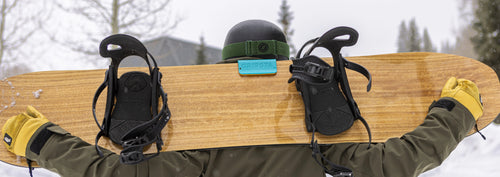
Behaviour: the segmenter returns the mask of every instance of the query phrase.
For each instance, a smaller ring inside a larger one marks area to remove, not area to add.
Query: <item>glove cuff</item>
[[[49,138],[55,133],[47,129],[50,127],[55,125],[51,123],[48,123],[41,127],[40,128],[34,135],[34,139],[30,140],[29,146],[29,150],[34,153],[38,155],[40,155],[40,152],[43,147]]]
[[[28,144],[30,140],[34,138],[35,133],[51,124],[53,124],[47,121],[45,122],[35,122],[31,124],[25,124],[21,129],[17,137],[17,141],[13,147],[12,147],[15,154],[18,155],[25,157],[26,156],[26,152],[28,149]]]
[[[460,91],[456,93],[456,94],[453,98],[455,99],[463,105],[470,111],[473,116],[475,120],[482,116],[483,112],[483,107],[479,100],[470,95],[465,92],[461,91]]]

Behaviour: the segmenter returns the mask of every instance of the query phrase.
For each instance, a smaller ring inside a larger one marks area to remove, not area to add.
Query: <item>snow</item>
[[[14,94],[15,92],[15,96],[12,96],[10,97],[11,101],[8,105],[4,105],[4,102],[0,102],[0,113],[6,109],[10,107],[14,107],[16,104],[16,102],[15,97],[19,97],[20,95],[20,93],[15,91],[15,88],[11,81],[8,81],[7,78],[3,78],[5,79],[0,80],[2,82],[6,82],[10,87],[9,93],[10,92]],[[5,92],[2,88],[2,93],[1,97],[3,101],[4,100],[6,99],[4,98],[6,94],[3,92]]]
[[[10,89],[14,89],[15,88],[12,83],[13,82],[7,81],[8,85],[12,88]]]
[[[29,173],[28,169],[29,168],[10,165],[0,161],[0,173],[2,177],[29,177]],[[42,168],[35,168],[35,170],[33,170],[33,176],[36,177],[60,177],[58,174]]]
[[[499,137],[500,133],[500,125],[492,124],[483,129],[481,132],[486,136],[487,140],[483,140],[477,133],[465,138],[450,155],[440,166],[421,175],[418,177],[453,177],[470,176],[493,177],[497,177],[500,172],[500,168],[498,168],[498,164],[500,164],[500,141]],[[29,176],[28,169],[26,168],[10,165],[0,162],[0,173],[2,177],[16,177]],[[60,177],[57,174],[45,169],[37,168],[33,171],[34,177]]]
[[[40,98],[40,94],[44,91],[42,89],[38,89],[37,91],[32,92],[34,97],[37,99]]]

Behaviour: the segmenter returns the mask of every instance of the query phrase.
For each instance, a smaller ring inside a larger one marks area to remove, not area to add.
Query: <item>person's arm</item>
[[[26,150],[26,158],[36,161],[41,167],[48,169],[57,173],[64,177],[90,177],[113,176],[127,177],[130,176],[157,176],[157,174],[176,176],[194,176],[199,175],[202,168],[201,163],[196,163],[204,154],[193,151],[171,152],[163,152],[158,156],[148,161],[142,162],[136,165],[129,165],[121,164],[118,155],[106,149],[101,149],[104,155],[102,158],[96,152],[95,146],[88,143],[75,136],[71,135],[63,129],[56,125],[53,125],[48,127],[37,130],[34,137],[30,141],[27,147],[34,147],[34,141],[42,141],[44,134],[50,134],[46,141],[38,151],[34,148]]]
[[[323,151],[332,162],[346,166],[352,169],[354,176],[359,177],[369,176],[392,177],[404,176],[406,177],[417,176],[422,173],[438,166],[446,159],[451,152],[473,127],[475,123],[470,112],[462,105],[455,100],[447,98],[443,98],[439,101],[445,100],[450,101],[456,104],[454,108],[450,111],[444,108],[436,107],[432,108],[423,123],[411,132],[407,133],[399,138],[392,138],[383,143],[378,143],[372,144],[370,150],[367,143],[348,143],[336,144]]]
[[[118,155],[106,149],[101,149],[104,155],[103,157],[99,156],[94,146],[72,135],[60,127],[50,122],[40,113],[32,107],[28,107],[27,112],[20,114],[9,119],[4,125],[2,129],[2,133],[5,139],[11,139],[4,142],[8,150],[17,155],[23,156],[33,161],[36,161],[39,166],[48,169],[57,173],[64,177],[90,177],[113,176],[127,177],[128,176],[159,176],[168,174],[172,176],[198,176],[203,167],[199,161],[207,158],[205,154],[195,151],[169,152],[163,152],[158,156],[148,161],[143,162],[136,165],[127,165],[121,164]]]
[[[440,100],[433,104],[423,123],[411,132],[407,133],[399,138],[392,138],[383,143],[372,144],[370,150],[367,143],[346,143],[333,145],[329,147],[323,147],[323,151],[332,162],[346,166],[352,169],[355,176],[386,176],[390,177],[395,176],[417,176],[424,172],[440,165],[474,126],[476,121],[482,114],[483,110],[480,100],[478,90],[474,83],[463,79],[450,78],[443,89]]]
[[[73,136],[58,126],[54,125],[39,129],[28,145],[28,148],[26,152],[26,158],[37,162],[39,166],[48,169],[57,173],[64,177],[67,176],[110,176],[137,176],[141,171],[148,172],[141,169],[142,165],[130,166],[121,165],[117,154],[103,148],[104,157],[100,157],[96,151],[95,146],[89,144],[77,137]],[[38,148],[33,147],[38,146]]]

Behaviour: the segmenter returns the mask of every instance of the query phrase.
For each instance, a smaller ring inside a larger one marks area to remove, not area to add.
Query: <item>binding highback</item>
[[[162,87],[161,82],[162,75],[159,71],[157,64],[153,57],[141,42],[132,36],[121,34],[115,34],[104,39],[101,43],[99,48],[101,57],[111,57],[111,64],[106,72],[104,81],[97,90],[93,102],[92,109],[95,121],[100,129],[95,142],[98,153],[102,156],[102,153],[97,144],[100,137],[104,136],[108,137],[115,143],[122,145],[123,149],[120,155],[120,161],[125,164],[135,164],[151,158],[159,154],[163,143],[161,136],[161,131],[170,119],[170,112],[167,105],[167,96]],[[122,60],[130,56],[138,56],[145,60],[149,69],[149,75],[145,73],[134,71],[123,74],[120,79],[117,78],[119,65]],[[99,96],[107,86],[107,93],[106,106],[102,126],[97,119],[95,107]],[[124,97],[135,89],[148,93],[142,97],[147,103],[142,102],[143,109],[132,110],[142,106],[136,106],[125,98],[117,98]],[[144,147],[156,142],[157,149],[157,153],[150,155],[144,155],[143,152]],[[158,111],[160,97],[162,101],[161,111]],[[119,80],[123,78],[130,79],[130,82]],[[123,85],[132,85],[128,88],[122,89]],[[143,80],[145,83],[140,83],[135,86],[133,84]],[[123,100],[128,103],[119,104]],[[124,108],[118,109],[119,105]],[[126,113],[119,114],[125,110]],[[149,58],[153,63],[152,67]]]

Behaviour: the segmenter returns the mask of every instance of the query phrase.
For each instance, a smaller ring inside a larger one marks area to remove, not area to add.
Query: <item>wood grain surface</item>
[[[239,76],[236,64],[227,64],[161,67],[163,75],[162,83],[168,95],[168,105],[172,113],[171,120],[163,130],[162,134],[165,144],[162,150],[169,151],[223,147],[280,144],[306,144],[310,142],[311,134],[307,132],[305,127],[303,102],[294,85],[286,83],[291,75],[288,70],[291,61],[278,61],[278,74],[271,76]],[[367,80],[361,74],[348,70],[348,77],[354,98],[357,102],[363,116],[370,126],[374,142],[382,142],[392,137],[399,137],[415,128],[422,123],[431,102],[438,99],[443,86],[449,77],[465,78],[471,80],[477,84],[481,93],[484,106],[484,114],[478,121],[479,129],[485,128],[500,112],[500,83],[494,71],[480,62],[473,59],[453,55],[432,53],[400,53],[383,55],[354,57],[346,58],[364,66],[371,72],[373,80],[372,90],[366,93]],[[105,70],[84,70],[82,71],[50,71],[25,74],[5,79],[0,82],[0,122],[2,126],[7,119],[24,111],[27,105],[32,105],[42,113],[51,121],[91,144],[99,130],[92,116],[91,105],[96,88],[103,82]],[[356,121],[352,128],[340,134],[332,136],[316,135],[320,143],[361,142],[368,142],[368,134],[360,121]],[[24,165],[16,156],[6,150],[4,145],[0,145],[0,160],[11,164]],[[121,149],[106,138],[102,138],[99,145],[118,153]],[[98,102],[97,112],[101,123],[106,97],[104,92]],[[136,70],[147,71],[146,68],[120,68],[120,73]],[[154,152],[156,148],[150,148],[147,152]],[[325,58],[331,65],[332,59]],[[40,97],[35,98],[37,91]]]

